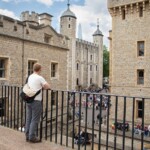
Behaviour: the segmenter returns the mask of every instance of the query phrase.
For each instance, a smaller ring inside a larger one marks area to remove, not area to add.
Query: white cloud
[[[4,2],[9,2],[11,0],[1,0]]]
[[[36,0],[36,1],[41,3],[47,6],[52,6],[54,2],[64,2],[66,0]]]
[[[51,6],[53,4],[53,0],[38,0],[36,1],[44,4],[48,6]]]
[[[18,18],[19,17],[15,16],[14,12],[10,11],[6,9],[0,9],[0,14],[13,18],[18,20]]]
[[[4,2],[11,2],[18,3],[31,1],[29,0],[1,0]]]
[[[108,46],[109,46],[108,35],[109,37],[109,31],[111,28],[111,18],[108,12],[107,7],[107,1],[105,0],[94,0],[94,3],[93,0],[85,0],[85,2],[84,6],[72,5],[71,6],[71,10],[75,13],[77,18],[77,23],[79,24],[80,22],[82,27],[82,31],[83,39],[86,40],[91,41],[91,43],[93,38],[92,36],[95,31],[96,31],[97,27],[97,19],[99,18],[100,25],[100,29],[102,32],[104,36],[104,44]]]

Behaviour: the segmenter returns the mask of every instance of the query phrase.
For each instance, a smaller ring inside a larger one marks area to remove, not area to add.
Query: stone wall
[[[36,61],[41,64],[43,65],[42,75],[51,85],[53,89],[59,89],[63,90],[67,89],[67,58],[68,46],[68,42],[66,37],[59,34],[51,27],[49,26],[40,25],[36,26],[29,23],[28,24],[24,24],[24,22],[18,21],[8,17],[0,16],[2,25],[0,27],[0,57],[3,58],[7,58],[7,74],[6,78],[1,78],[0,81],[1,84],[17,85],[21,85],[24,83],[28,73],[28,60],[32,60]],[[51,78],[51,62],[55,62],[58,63],[58,73],[56,78]],[[44,42],[44,38],[45,34],[51,35],[52,38],[49,43]],[[16,28],[18,29],[14,30],[14,26],[18,27]]]
[[[146,97],[150,98],[150,69],[149,71],[150,65],[150,36],[149,34],[150,30],[149,26],[150,22],[150,11],[149,7],[150,5],[147,1],[140,3],[142,2],[138,0],[134,0],[135,4],[125,6],[124,3],[126,1],[118,1],[120,2],[115,1],[117,8],[114,3],[109,10],[112,17],[112,34],[111,36],[112,40],[110,44],[110,57],[111,62],[110,66],[111,74],[110,72],[111,93],[113,94],[130,96],[141,97]],[[137,41],[145,41],[144,56],[137,56]],[[137,69],[144,69],[144,84],[138,85],[137,82]],[[145,100],[145,123],[150,123],[149,120],[150,115],[148,114],[150,104],[150,100]],[[132,117],[132,107],[133,109],[132,101],[128,101],[126,106],[127,110],[127,119],[131,121]],[[124,103],[118,104],[119,110],[118,114],[123,118],[122,113]],[[139,17],[139,6],[143,6],[143,17]],[[122,19],[122,10],[125,9],[125,20]],[[114,104],[113,102],[111,115],[114,111]],[[138,121],[139,118],[135,115],[135,119]],[[127,1],[129,5],[133,1]],[[141,98],[137,98],[134,100],[141,100]],[[119,7],[120,4],[123,7]],[[137,114],[137,108],[135,111]]]

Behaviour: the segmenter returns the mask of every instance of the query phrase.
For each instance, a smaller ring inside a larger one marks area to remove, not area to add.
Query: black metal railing
[[[150,132],[147,127],[150,125],[149,114],[150,99],[141,97],[133,97],[114,95],[108,93],[80,92],[65,91],[55,90],[43,90],[42,99],[43,109],[39,126],[37,131],[37,135],[42,139],[49,140],[62,145],[80,150],[83,145],[85,150],[86,150],[89,146],[91,150],[99,150],[105,148],[108,150],[109,148],[127,150],[125,149],[138,150],[138,149],[142,150],[144,146],[144,143],[150,143]],[[9,86],[2,86],[0,93],[0,125],[6,126],[14,129],[23,132],[26,118],[26,104],[22,101],[20,97],[20,93],[21,87]]]

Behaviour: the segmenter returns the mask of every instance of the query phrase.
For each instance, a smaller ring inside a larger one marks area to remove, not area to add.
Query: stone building
[[[72,90],[76,88],[76,86],[80,86],[86,87],[93,83],[97,84],[100,87],[102,87],[103,66],[103,37],[102,33],[99,29],[99,23],[97,26],[97,30],[94,32],[93,37],[93,43],[80,39],[76,38],[76,30],[77,18],[74,13],[70,10],[70,5],[68,2],[68,7],[66,11],[61,15],[60,22],[60,33],[69,37],[70,41],[69,42],[69,47],[70,51],[68,51],[68,89]]]
[[[0,84],[11,85],[20,85],[24,84],[25,80],[28,75],[32,73],[33,65],[36,62],[42,64],[43,68],[42,74],[51,85],[54,89],[58,89],[67,90],[67,52],[69,51],[68,46],[68,38],[56,32],[51,25],[52,16],[46,13],[40,14],[33,12],[31,14],[27,11],[21,14],[21,20],[16,20],[6,16],[0,15],[0,73]]]
[[[150,0],[107,0],[108,4],[108,9],[112,18],[112,31],[110,31],[110,77],[111,93],[114,94],[131,96],[140,97],[150,97],[150,50],[149,52],[150,46],[150,25],[149,27],[150,21]],[[143,113],[142,108],[143,103],[141,98],[135,98],[135,113],[134,117],[135,121],[140,122]],[[127,98],[127,104],[126,119],[131,122],[132,116],[133,104],[133,100]],[[145,119],[145,123],[149,123],[149,112],[148,114],[150,104],[150,100],[145,100],[144,111]],[[124,101],[119,101],[118,110],[118,116],[121,120],[123,117],[123,113],[122,113]],[[112,116],[114,116],[114,110],[116,109],[111,109]]]

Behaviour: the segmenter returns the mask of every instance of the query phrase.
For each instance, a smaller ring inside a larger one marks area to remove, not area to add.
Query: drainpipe
[[[24,84],[24,23],[23,25],[23,29],[22,36],[23,34],[22,45],[22,87]]]

